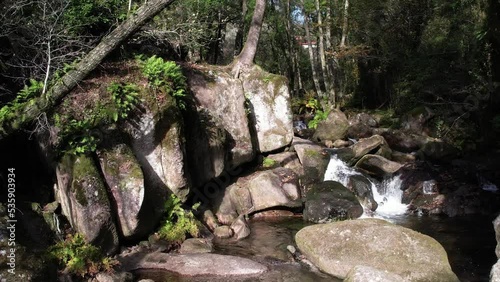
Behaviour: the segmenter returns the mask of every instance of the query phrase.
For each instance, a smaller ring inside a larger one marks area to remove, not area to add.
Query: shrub
[[[112,119],[116,122],[120,118],[124,119],[128,117],[129,114],[135,106],[140,101],[138,97],[139,91],[137,85],[130,83],[118,83],[114,82],[106,89],[111,93],[112,99],[115,105],[116,110],[113,114]]]
[[[49,255],[57,260],[61,266],[62,266],[70,273],[78,275],[82,277],[87,276],[93,276],[99,272],[104,271],[112,271],[114,266],[118,264],[118,262],[111,258],[103,256],[98,248],[90,244],[86,243],[82,235],[78,233],[74,235],[68,235],[66,239],[49,248]]]
[[[194,237],[198,235],[199,232],[197,222],[192,212],[193,211],[187,211],[182,208],[182,204],[179,198],[178,198],[172,193],[165,204],[165,213],[164,220],[158,232],[158,234],[161,238],[173,243],[178,243],[184,241],[186,238],[186,234],[189,234]],[[195,204],[192,208],[194,210],[198,209],[199,204]]]

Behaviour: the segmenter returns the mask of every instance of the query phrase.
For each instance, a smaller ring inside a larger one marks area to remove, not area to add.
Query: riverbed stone
[[[372,137],[366,138],[361,139],[356,143],[350,147],[354,153],[353,162],[358,160],[365,155],[369,153],[380,155],[382,155],[385,157],[389,156],[390,158],[391,151],[387,143],[383,137],[379,135],[373,135]]]
[[[209,241],[204,239],[198,238],[187,238],[181,245],[181,249],[180,247],[179,253],[183,254],[196,253],[209,253],[213,251],[213,246],[212,242]]]
[[[230,238],[232,237],[234,233],[232,229],[228,226],[226,225],[222,225],[217,227],[214,229],[214,235],[218,238],[225,239]]]
[[[333,141],[340,139],[344,139],[346,137],[349,126],[349,122],[345,114],[341,111],[337,109],[332,109],[325,120],[319,122],[314,135],[313,136],[313,140],[318,141],[324,141],[328,140]]]
[[[250,70],[242,74],[242,82],[245,95],[249,105],[249,113],[256,131],[258,150],[263,153],[274,151],[289,145],[294,135],[290,96],[287,79],[283,76],[269,73],[264,71],[259,66],[255,66]]]
[[[300,230],[295,237],[298,248],[311,262],[321,270],[338,278],[345,279],[350,271],[356,266],[361,265],[375,268],[381,271],[387,271],[403,277],[403,281],[460,281],[451,269],[445,250],[437,241],[430,237],[407,228],[401,227],[380,219],[369,218],[336,222],[332,223],[308,226]]]
[[[118,234],[116,226],[113,219],[110,202],[108,198],[104,182],[94,161],[90,156],[85,155],[77,156],[66,154],[61,160],[57,166],[56,170],[57,184],[54,188],[54,192],[56,199],[61,205],[63,215],[67,218],[71,225],[75,230],[83,235],[86,241],[99,247],[107,254],[113,254],[118,248]]]
[[[228,276],[257,275],[263,273],[269,269],[264,265],[249,259],[235,256],[208,253],[196,254],[169,254],[156,252],[147,254],[139,253],[119,258],[123,269],[130,271],[141,269],[148,269],[169,271],[177,273],[184,276]]]
[[[297,154],[299,160],[302,165],[303,169],[303,173],[301,176],[301,182],[304,187],[310,184],[323,181],[325,172],[329,162],[330,158],[330,154],[324,150],[324,148],[309,140],[303,139],[298,137],[294,137],[292,144],[293,149]]]
[[[243,239],[249,236],[251,232],[250,228],[245,218],[245,215],[241,214],[230,226],[233,231],[234,235],[233,237],[238,240]]]
[[[354,194],[339,182],[333,181],[327,181],[314,184],[311,189],[307,192],[305,206],[303,214],[305,220],[317,223],[322,223],[341,220],[359,218],[363,213],[363,208]]]
[[[356,197],[359,201],[362,206],[367,208],[372,211],[374,211],[377,209],[378,205],[374,198],[372,190],[372,183],[364,176],[360,174],[350,176],[347,184],[347,188],[354,193]]]
[[[119,229],[122,236],[126,239],[132,239],[144,236],[153,229],[155,223],[147,220],[148,215],[144,213],[140,214],[143,203],[145,190],[144,177],[141,168],[132,151],[127,145],[122,143],[113,145],[108,148],[99,150],[98,153],[99,160],[103,175],[107,183],[115,204],[115,212]],[[144,224],[150,222],[149,227]]]
[[[402,168],[402,165],[396,162],[391,161],[381,156],[368,154],[364,156],[356,163],[356,167],[365,171],[372,175],[376,175],[377,176],[382,177],[393,174]]]

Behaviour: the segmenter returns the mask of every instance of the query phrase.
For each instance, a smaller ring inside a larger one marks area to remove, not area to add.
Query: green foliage
[[[277,166],[278,165],[277,161],[276,161],[273,159],[265,157],[263,160],[262,165],[262,167],[267,168],[272,168]]]
[[[190,234],[192,237],[197,236],[199,232],[197,222],[192,212],[193,211],[187,211],[182,208],[182,204],[179,198],[178,198],[173,194],[171,194],[164,206],[165,208],[165,214],[163,223],[158,232],[159,236],[164,239],[170,242],[176,243],[184,241],[186,238],[186,234]],[[196,210],[199,206],[199,204],[195,204],[191,209]]]
[[[116,107],[116,111],[113,114],[112,119],[116,122],[120,118],[124,119],[127,118],[132,109],[140,102],[138,95],[139,93],[139,88],[135,84],[127,83],[118,83],[114,82],[106,89],[111,93],[112,99]]]
[[[0,122],[13,118],[17,112],[27,105],[27,103],[31,103],[32,99],[38,96],[42,93],[43,87],[44,86],[43,82],[32,79],[30,79],[29,84],[24,86],[24,88],[19,91],[18,94],[14,100],[8,103],[0,109]]]
[[[125,18],[127,6],[123,1],[115,0],[108,1],[100,0],[97,1],[93,0],[70,0],[63,15],[62,20],[68,31],[72,33],[79,34],[89,33],[94,34],[109,30],[112,26],[116,24],[118,20],[122,20]]]
[[[49,248],[49,255],[57,260],[59,264],[65,268],[70,273],[78,275],[82,277],[89,275],[92,276],[101,271],[112,271],[113,267],[117,265],[117,261],[108,257],[104,257],[98,248],[90,244],[86,243],[82,235],[78,233],[74,235],[68,235],[66,239]]]
[[[177,104],[180,109],[186,109],[186,104],[185,99],[187,95],[186,90],[187,86],[186,79],[182,72],[181,68],[175,62],[169,61],[164,61],[163,58],[153,56],[145,60],[140,57],[138,57],[142,70],[143,75],[147,78],[150,84],[153,88],[164,92],[172,96],[176,100]]]
[[[56,126],[63,129],[60,133],[60,137],[62,141],[60,147],[60,151],[63,153],[67,153],[76,155],[83,154],[95,151],[100,140],[93,133],[94,125],[91,119],[77,120],[73,119],[69,120],[68,124],[63,125],[59,122],[56,116]]]
[[[316,129],[319,123],[319,122],[324,120],[328,117],[329,111],[316,110],[315,113],[314,118],[308,122],[308,128],[311,128]]]

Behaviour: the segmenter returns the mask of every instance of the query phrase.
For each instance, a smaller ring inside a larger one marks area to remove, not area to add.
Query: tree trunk
[[[232,71],[236,78],[239,75],[240,71],[248,68],[253,65],[262,26],[266,5],[266,0],[256,0],[256,2],[251,24],[247,37],[247,39],[245,43],[242,51],[237,58]]]
[[[319,43],[318,41],[319,49],[319,54],[322,71],[324,84],[329,97],[329,98],[326,102],[328,106],[335,106],[336,101],[335,100],[335,92],[330,80],[332,76],[331,76],[327,65],[325,51],[324,34],[322,17],[320,4],[318,0],[315,1],[317,14],[317,19],[319,34]]]
[[[243,47],[244,34],[245,26],[245,19],[247,12],[248,9],[247,4],[247,0],[241,0],[241,19],[238,25],[238,29],[235,41],[235,51],[234,55],[239,54],[241,51]]]
[[[0,121],[0,140],[16,130],[30,123],[40,115],[56,105],[83,79],[111,52],[123,41],[146,22],[146,21],[160,12],[167,6],[176,0],[150,0],[140,7],[137,12],[129,17],[115,29],[101,40],[101,42],[84,57],[75,67],[76,68],[65,75],[53,86],[49,90],[46,94],[34,99],[10,115],[12,118],[5,119]]]
[[[349,0],[345,0],[344,13],[343,18],[342,35],[340,45],[341,48],[344,48],[346,44],[347,31],[348,27],[348,14]]]
[[[316,71],[314,56],[312,45],[312,41],[309,28],[309,19],[305,9],[304,1],[302,0],[301,1],[304,18],[304,26],[306,35],[306,39],[308,43],[308,51],[310,62],[313,79],[314,85],[316,92],[320,98],[324,98],[325,95],[321,89],[318,75]]]

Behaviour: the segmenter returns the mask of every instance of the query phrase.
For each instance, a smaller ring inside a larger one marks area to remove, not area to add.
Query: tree
[[[0,121],[0,140],[16,130],[30,123],[34,120],[41,114],[47,111],[56,105],[76,86],[78,82],[85,78],[101,61],[121,43],[148,20],[160,12],[166,7],[176,0],[151,0],[144,3],[134,14],[129,17],[115,29],[101,40],[101,42],[76,64],[74,68],[57,81],[49,89],[46,93],[15,108],[7,109],[7,114],[3,115]]]
[[[241,52],[236,59],[232,68],[232,72],[235,77],[239,76],[240,72],[250,68],[253,64],[256,53],[262,27],[266,6],[266,0],[256,0],[256,2],[253,16],[249,31],[247,35],[247,39]]]

